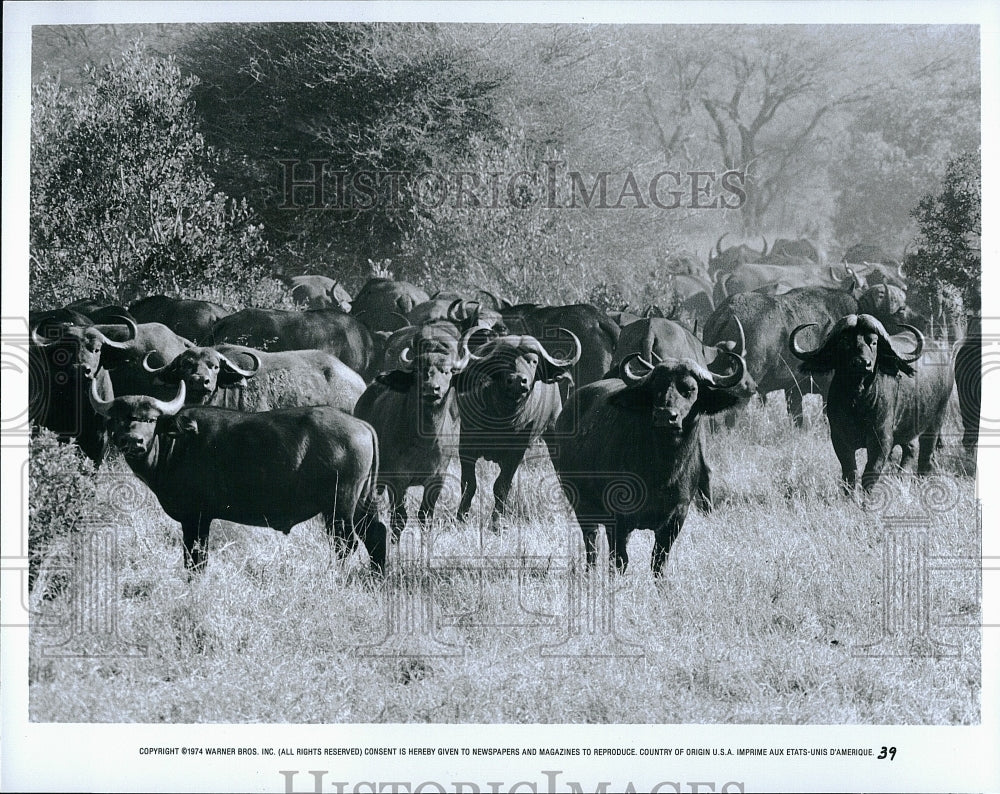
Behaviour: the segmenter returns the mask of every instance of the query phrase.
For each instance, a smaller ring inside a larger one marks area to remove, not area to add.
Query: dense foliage
[[[62,304],[80,297],[101,294],[120,304],[157,292],[198,298],[207,284],[229,283],[236,298],[266,274],[261,233],[245,201],[235,201],[215,189],[210,173],[215,155],[197,129],[191,93],[198,80],[183,76],[173,60],[147,56],[138,45],[99,70],[90,70],[90,82],[78,89],[66,88],[54,77],[37,82],[32,97],[30,271],[31,306],[38,308]]]

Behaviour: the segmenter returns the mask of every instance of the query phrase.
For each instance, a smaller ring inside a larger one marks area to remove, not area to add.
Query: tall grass
[[[555,488],[551,465],[534,451],[515,482],[511,515],[500,537],[488,530],[495,465],[479,463],[480,489],[468,524],[453,521],[458,493],[447,488],[430,531],[423,535],[411,519],[382,582],[372,579],[361,556],[335,562],[318,519],[298,526],[288,535],[216,521],[207,572],[189,579],[183,571],[179,529],[143,487],[129,491],[131,503],[115,523],[113,604],[119,636],[131,654],[96,658],[53,656],[52,647],[66,636],[59,623],[73,607],[71,592],[36,603],[30,642],[30,717],[37,721],[187,722],[832,723],[971,724],[980,719],[980,591],[976,564],[967,572],[930,572],[930,633],[909,624],[883,637],[884,557],[897,516],[922,517],[930,555],[978,559],[980,544],[973,480],[964,474],[955,435],[940,450],[941,469],[930,479],[893,471],[869,500],[841,496],[838,468],[819,406],[808,400],[806,429],[792,428],[781,405],[751,405],[736,427],[709,436],[716,505],[710,515],[693,510],[671,554],[665,577],[657,582],[649,570],[652,533],[635,531],[629,545],[631,564],[625,576],[583,572],[579,529]],[[571,594],[596,592],[596,618],[613,602],[612,633],[574,610]],[[408,510],[415,516],[419,488],[409,493]],[[132,476],[121,467],[119,488]],[[571,633],[569,613],[580,619]]]

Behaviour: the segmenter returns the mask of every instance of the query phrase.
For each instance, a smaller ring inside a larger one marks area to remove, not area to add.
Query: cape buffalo
[[[129,310],[139,323],[162,323],[180,336],[197,343],[204,344],[207,340],[215,323],[233,312],[220,305],[209,301],[172,298],[164,295],[157,295],[142,299],[130,305]]]
[[[966,337],[958,344],[955,356],[955,377],[963,427],[963,445],[969,454],[974,465],[978,439],[981,409],[982,351],[982,332],[981,320],[978,316],[970,319]]]
[[[337,308],[345,312],[350,312],[352,305],[351,296],[339,282],[325,276],[317,275],[299,275],[288,279],[292,298],[295,303],[309,309],[316,309]]]
[[[91,400],[95,410],[105,417],[112,442],[122,451],[131,470],[153,490],[166,514],[182,524],[185,566],[196,570],[205,567],[211,521],[217,518],[254,526],[266,526],[288,534],[293,526],[321,513],[339,554],[346,553],[362,537],[374,572],[384,569],[386,529],[378,520],[373,498],[378,472],[378,442],[371,425],[329,406],[283,409],[253,414],[206,406],[184,407],[185,387],[181,381],[175,398],[168,403],[148,396],[128,396],[105,401],[92,389]]]
[[[926,334],[929,325],[928,320],[913,310],[908,306],[905,292],[901,289],[885,284],[879,284],[866,290],[858,299],[858,313],[870,314],[878,319],[893,334],[898,333],[898,329],[902,324],[913,325]]]
[[[708,260],[708,271],[713,276],[720,272],[728,272],[740,265],[752,262],[758,262],[767,256],[768,248],[767,239],[763,237],[763,247],[761,251],[757,251],[749,246],[744,244],[729,247],[723,251],[721,247],[721,242],[728,233],[724,233],[717,241],[714,252],[710,250]]]
[[[754,291],[770,285],[775,285],[779,288],[772,292],[777,294],[803,287],[823,287],[847,290],[856,293],[865,287],[864,283],[850,267],[845,267],[843,275],[831,267],[821,267],[811,263],[795,265],[752,263],[741,265],[728,272],[719,274],[714,287],[715,304],[719,305],[728,297],[737,294]]]
[[[869,455],[861,483],[869,492],[878,480],[894,445],[902,445],[902,467],[914,456],[919,438],[918,474],[928,474],[954,382],[949,350],[933,350],[922,355],[925,337],[913,326],[902,326],[916,338],[916,347],[912,354],[904,355],[879,321],[871,315],[853,313],[839,319],[816,350],[806,352],[797,344],[796,336],[815,322],[798,325],[789,336],[789,350],[803,362],[800,368],[805,372],[833,372],[827,403],[831,439],[841,467],[844,487],[849,491],[854,488],[857,475],[855,451],[864,447]]]
[[[450,465],[458,456],[460,419],[453,381],[469,362],[467,345],[459,340],[453,326],[448,321],[410,328],[408,344],[396,351],[393,360],[364,394],[356,409],[356,415],[372,424],[380,438],[381,454],[379,485],[386,490],[389,502],[393,538],[398,539],[406,524],[405,495],[407,487],[421,485],[424,491],[418,514],[419,521],[424,524],[432,514]]]
[[[182,380],[186,385],[186,405],[211,405],[249,412],[257,412],[287,407],[329,405],[351,412],[365,388],[364,379],[335,356],[325,351],[317,350],[288,351],[271,353],[233,345],[222,345],[218,347],[191,347],[165,366],[155,367],[144,360],[144,367],[156,376],[156,380],[174,386]]]
[[[88,397],[93,383],[102,399],[113,399],[114,391],[109,372],[101,364],[104,348],[126,349],[130,340],[120,341],[108,338],[104,333],[112,330],[111,326],[93,325],[85,315],[77,315],[77,322],[61,322],[74,313],[58,310],[36,314],[31,325],[29,351],[29,422],[55,432],[62,441],[75,440],[83,453],[99,466],[108,452],[108,440],[103,417],[94,412]],[[132,323],[126,326],[130,335],[134,334],[136,326]]]
[[[599,524],[605,525],[611,558],[617,570],[624,572],[628,564],[627,541],[633,529],[647,527],[654,529],[655,541],[651,563],[654,575],[662,575],[670,548],[680,531],[705,469],[701,416],[732,408],[741,397],[733,389],[743,381],[744,363],[739,356],[728,352],[723,355],[736,367],[728,376],[715,375],[693,360],[669,358],[654,365],[635,353],[622,362],[621,379],[604,379],[576,391],[556,423],[557,452],[552,456],[556,471],[579,522],[584,540],[588,568],[596,565],[596,535]]]
[[[572,333],[579,342],[582,351],[577,365],[572,374],[572,382],[578,387],[602,378],[611,363],[611,356],[620,333],[618,325],[606,314],[590,304],[577,304],[561,306],[544,306],[533,304],[519,304],[501,311],[503,327],[512,334],[531,336],[544,343],[561,335],[566,331]]]
[[[814,263],[819,263],[820,259],[819,253],[815,246],[808,240],[804,238],[795,239],[779,238],[772,245],[768,256],[773,258],[778,257],[791,257],[810,260]]]
[[[325,350],[336,356],[345,364],[368,380],[375,374],[373,370],[377,360],[377,348],[375,339],[366,326],[356,318],[337,309],[297,311],[252,308],[242,310],[220,320],[212,329],[210,344],[216,346],[226,342],[272,352],[311,349]]]
[[[479,346],[470,354],[472,361],[462,378],[471,386],[457,394],[461,424],[460,450],[462,498],[458,510],[459,519],[465,521],[477,488],[475,465],[478,459],[483,458],[499,463],[500,472],[494,484],[494,504],[490,524],[495,532],[504,513],[513,478],[529,446],[539,438],[547,442],[562,407],[559,381],[569,379],[568,369],[581,359],[581,343],[573,333],[564,330],[562,334],[572,340],[574,352],[564,359],[555,358],[533,335],[505,335],[494,338]]]
[[[788,351],[788,337],[795,325],[812,321],[825,322],[831,325],[843,315],[857,311],[857,300],[847,290],[807,287],[772,296],[755,292],[736,294],[718,306],[704,329],[703,338],[706,345],[714,346],[739,337],[735,320],[740,321],[745,331],[746,349],[733,352],[744,353],[747,369],[755,381],[762,399],[771,391],[784,390],[789,415],[799,426],[802,422],[802,396],[808,393],[825,393],[827,378],[821,376],[819,384],[811,375],[798,372],[797,361]]]
[[[606,378],[620,377],[620,363],[636,355],[654,363],[669,359],[690,359],[716,375],[727,376],[731,367],[731,358],[728,354],[736,350],[745,351],[745,338],[738,317],[735,322],[738,334],[736,339],[720,342],[713,347],[704,345],[696,336],[683,326],[669,319],[657,318],[644,318],[624,328],[613,356],[613,363]],[[703,457],[703,469],[699,482],[699,500],[701,508],[712,509],[711,484],[711,468]],[[743,379],[731,388],[740,399],[738,406],[744,405],[757,389],[757,385],[744,366]]]
[[[379,278],[371,278],[362,288],[354,299],[351,310],[352,316],[358,319],[372,332],[383,331],[395,331],[408,324],[407,316],[414,307],[431,299],[425,291],[408,282]]]

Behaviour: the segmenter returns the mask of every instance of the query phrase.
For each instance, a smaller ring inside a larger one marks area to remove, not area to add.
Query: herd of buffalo
[[[956,377],[967,446],[974,449],[979,417],[979,340],[971,335],[958,344],[933,337],[925,320],[907,306],[903,270],[880,251],[851,249],[837,268],[820,264],[816,249],[806,240],[780,240],[760,251],[744,244],[723,249],[720,238],[705,267],[693,257],[675,257],[664,272],[677,306],[694,322],[574,305],[511,304],[483,290],[471,295],[428,293],[406,282],[373,277],[354,297],[330,278],[305,274],[288,280],[298,310],[249,308],[234,312],[210,302],[157,295],[123,307],[89,299],[30,315],[30,413],[32,422],[76,443],[98,466],[113,444],[170,516],[182,524],[185,565],[204,567],[212,519],[290,531],[291,527],[320,513],[341,557],[363,542],[375,572],[384,569],[388,547],[406,527],[405,492],[411,485],[424,487],[417,517],[422,524],[432,516],[451,464],[457,460],[462,475],[458,519],[466,519],[477,488],[476,462],[483,458],[498,463],[491,523],[498,530],[515,475],[530,446],[543,441],[582,530],[588,566],[596,565],[598,527],[604,525],[613,565],[625,571],[627,538],[634,528],[651,528],[655,535],[651,568],[659,575],[693,501],[710,510],[713,492],[702,417],[724,413],[727,423],[751,397],[783,389],[791,419],[801,424],[803,394],[822,394],[845,491],[857,485],[856,449],[868,451],[861,487],[870,490],[898,445],[903,466],[916,454],[918,474],[929,472]],[[378,508],[388,502],[388,529]]]

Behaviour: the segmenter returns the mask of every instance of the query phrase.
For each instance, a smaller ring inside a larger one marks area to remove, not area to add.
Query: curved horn
[[[916,338],[916,346],[913,352],[906,357],[898,354],[900,359],[907,363],[915,362],[921,355],[925,341],[924,336],[920,330],[911,325],[901,323],[900,327],[910,332]]]
[[[103,416],[106,416],[114,400],[103,400],[97,392],[98,384],[98,380],[94,379],[91,383],[89,395],[90,402],[95,412]]]
[[[37,346],[42,347],[50,346],[59,341],[58,337],[48,338],[41,336],[38,332],[38,323],[30,329],[30,334],[32,342]]]
[[[446,311],[446,318],[451,321],[457,323],[464,319],[464,316],[459,316],[458,311],[460,306],[464,308],[465,301],[461,298],[458,298],[450,303]]]
[[[177,394],[174,399],[169,402],[164,402],[155,398],[149,398],[156,409],[160,411],[162,415],[175,415],[184,405],[186,394],[186,388],[184,380],[180,380]]]
[[[623,359],[619,367],[620,377],[628,386],[634,386],[641,382],[654,368],[654,365],[642,358],[641,353],[633,353]],[[645,367],[646,371],[642,373],[637,373],[632,370],[633,361],[637,361]]]
[[[734,351],[736,354],[741,356],[745,353],[746,347],[746,343],[745,332],[741,322],[738,317],[734,313],[733,319],[737,327],[738,332],[737,347]]]
[[[744,359],[739,355],[733,352],[723,350],[722,353],[735,361],[735,370],[728,375],[721,376],[717,375],[712,375],[712,384],[718,388],[723,389],[732,388],[741,382],[745,374],[746,365]]]
[[[765,236],[762,234],[763,245],[763,249],[760,256],[764,257],[767,256],[768,244]]]
[[[500,311],[501,305],[497,297],[492,293],[484,289],[480,288],[476,291],[479,293],[485,295],[489,297],[493,303],[493,307],[496,311]]]
[[[169,365],[165,363],[163,366],[157,367],[152,367],[149,363],[150,358],[155,355],[162,357],[157,350],[151,350],[144,356],[141,363],[144,370],[149,373],[154,374],[159,373]]]
[[[722,253],[721,244],[722,239],[728,234],[728,232],[724,232],[717,241],[716,246],[716,257],[721,256]]]
[[[412,345],[408,345],[400,350],[397,359],[401,369],[408,371],[412,370],[414,362],[413,350]]]
[[[219,358],[235,373],[245,378],[252,377],[259,371],[261,364],[259,357],[250,351],[243,351],[243,354],[250,358],[253,364],[253,368],[249,370],[240,367],[222,353],[217,351]]]
[[[799,346],[796,338],[798,333],[806,328],[815,326],[819,324],[813,322],[799,325],[793,330],[789,338],[789,348],[796,357],[803,360],[807,360],[815,351],[806,351]]]
[[[460,340],[458,350],[459,358],[455,363],[453,368],[458,371],[464,370],[468,365],[472,359],[472,355],[468,345],[469,341],[474,334],[483,330],[475,326],[468,329],[462,336]]]
[[[582,354],[582,346],[577,336],[567,329],[559,328],[571,337],[575,346],[575,353],[566,359],[557,359],[552,356],[548,352],[540,342],[539,343],[543,357],[551,364],[556,367],[561,368],[570,367],[578,362]]]
[[[122,315],[111,315],[105,318],[105,321],[96,327],[98,331],[103,336],[103,343],[113,348],[120,349],[128,349],[128,343],[134,340],[137,336],[137,325],[132,318]],[[104,332],[102,328],[109,325],[125,325],[129,330],[129,335],[124,341],[120,342],[110,339]]]

